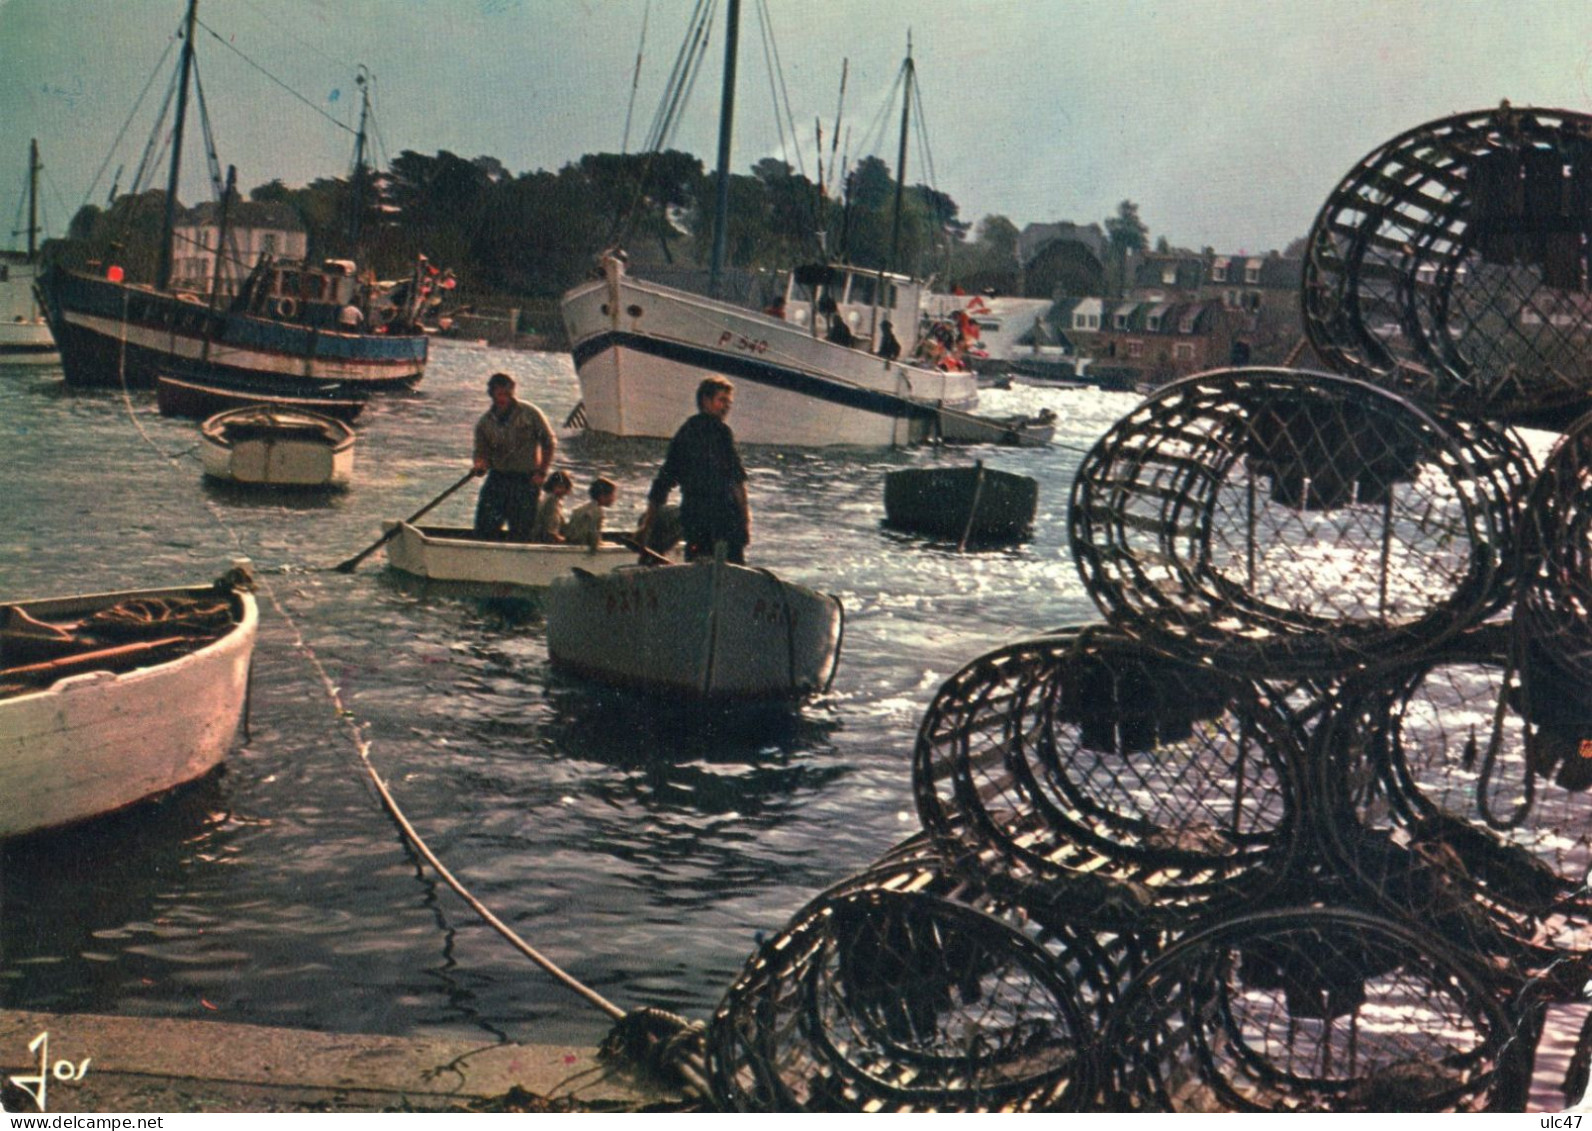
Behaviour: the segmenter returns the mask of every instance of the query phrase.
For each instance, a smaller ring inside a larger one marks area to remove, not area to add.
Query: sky
[[[968,223],[996,214],[1017,224],[1104,221],[1131,199],[1154,240],[1228,253],[1279,250],[1308,233],[1325,199],[1359,161],[1396,136],[1432,120],[1510,102],[1592,114],[1592,3],[1557,0],[742,0],[733,171],[743,173],[762,157],[781,157],[814,179],[830,169],[837,116],[842,157],[875,152],[894,168],[900,104],[890,98],[910,42],[919,80],[926,152],[914,142],[908,177],[949,194]],[[199,67],[222,167],[235,164],[244,190],[277,178],[292,186],[350,171],[359,106],[356,69],[372,74],[379,159],[405,151],[496,157],[512,173],[559,169],[587,153],[640,150],[684,37],[695,0],[200,0]],[[40,142],[44,217],[56,236],[83,202],[104,204],[119,166],[127,189],[168,84],[186,0],[0,0],[0,222],[17,229],[31,136]],[[723,47],[722,18],[673,145],[715,166]],[[796,131],[780,134],[764,44],[773,42]],[[202,149],[185,149],[182,201],[205,199]]]

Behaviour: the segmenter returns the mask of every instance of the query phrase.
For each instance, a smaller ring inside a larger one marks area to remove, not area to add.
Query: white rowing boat
[[[602,577],[580,571],[552,582],[544,602],[550,658],[555,665],[603,682],[692,699],[795,700],[827,689],[839,662],[843,613],[837,598],[782,580],[768,570],[709,561],[684,565],[627,568]]]
[[[386,522],[383,532],[397,531],[387,543],[388,562],[393,569],[430,580],[541,589],[577,567],[593,574],[604,574],[637,560],[637,551],[618,543],[605,542],[598,548],[580,545],[479,540],[469,528],[418,526],[405,522]]]
[[[21,602],[0,606],[0,839],[70,824],[117,810],[203,777],[220,763],[230,747],[243,714],[258,620],[255,598],[234,575],[211,586],[128,591]]]
[[[284,487],[346,487],[352,479],[355,434],[346,423],[311,411],[254,405],[215,414],[201,425],[201,455],[205,474],[211,478],[250,485]]]

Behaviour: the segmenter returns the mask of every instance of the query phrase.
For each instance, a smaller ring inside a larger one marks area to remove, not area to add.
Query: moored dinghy
[[[636,560],[636,550],[609,541],[596,548],[585,545],[518,542],[478,539],[469,528],[418,526],[405,522],[386,522],[383,530],[393,535],[387,543],[388,562],[394,570],[431,580],[536,589],[548,587],[556,577],[568,575],[573,567],[602,575]]]
[[[257,610],[245,576],[235,573],[210,586],[116,592],[0,605],[0,839],[69,824],[120,809],[202,777],[221,762],[232,742],[244,710],[249,669],[257,631]]]
[[[219,413],[203,423],[201,451],[205,475],[216,479],[252,485],[283,487],[347,487],[352,475],[355,434],[344,422],[307,411],[255,405]]]
[[[771,571],[719,562],[701,561],[683,565],[626,568],[601,577],[579,571],[551,583],[545,602],[549,656],[555,665],[606,683],[688,699],[765,701],[796,700],[826,690],[838,665],[844,615],[838,598],[778,579]]]
[[[1034,478],[985,467],[980,460],[972,466],[908,468],[886,473],[884,495],[887,525],[964,543],[1020,540],[1031,532],[1037,507],[1038,483]]]

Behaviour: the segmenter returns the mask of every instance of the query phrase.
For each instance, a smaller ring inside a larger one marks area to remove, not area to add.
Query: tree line
[[[403,276],[421,253],[459,276],[461,302],[514,305],[546,305],[590,273],[601,250],[621,245],[633,264],[704,268],[711,258],[716,176],[691,154],[672,150],[650,154],[589,154],[557,170],[512,174],[494,157],[463,158],[445,150],[429,156],[405,150],[379,176],[360,169],[350,178],[322,178],[296,189],[276,180],[249,189],[248,199],[286,204],[307,228],[310,259],[351,258],[385,278]],[[951,196],[923,184],[898,188],[884,161],[868,156],[858,163],[835,198],[781,160],[767,157],[729,181],[726,266],[771,271],[828,258],[925,277],[970,291],[1017,293],[1088,287],[1091,278],[1026,280],[1018,256],[1018,228],[999,214],[969,224]],[[165,195],[158,189],[117,199],[106,209],[86,205],[73,219],[67,244],[54,255],[82,264],[114,255],[134,278],[153,278]],[[1116,216],[1105,221],[1110,251],[1145,248],[1148,234],[1131,202],[1124,201]]]

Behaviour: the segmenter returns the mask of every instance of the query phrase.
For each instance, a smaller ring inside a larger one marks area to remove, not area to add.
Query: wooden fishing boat
[[[1031,532],[1037,507],[1038,484],[1036,479],[986,467],[980,460],[971,466],[907,468],[885,474],[884,502],[888,526],[953,540],[959,543],[1021,540]]]
[[[157,405],[162,415],[203,420],[230,409],[261,405],[276,409],[314,412],[350,424],[361,414],[367,403],[364,397],[346,395],[344,386],[337,384],[278,393],[261,388],[252,388],[190,378],[164,375],[156,378]]]
[[[196,257],[177,240],[178,195],[189,90],[196,89],[197,0],[188,0],[177,67],[175,124],[167,137],[164,118],[155,127],[169,154],[164,212],[153,279],[134,282],[119,263],[94,274],[53,263],[39,275],[36,285],[68,386],[152,387],[157,376],[194,365],[238,381],[337,380],[364,389],[410,388],[422,379],[428,356],[428,339],[415,326],[440,279],[420,257],[400,293],[372,303],[354,260],[330,259],[314,262],[262,253],[250,264],[236,251],[229,259],[246,264],[247,276],[234,287],[228,256],[215,254],[210,278],[182,266]],[[369,88],[361,82],[365,97],[355,152],[363,152]],[[218,228],[212,248],[229,246],[225,217]],[[350,305],[362,308],[358,324],[344,323],[341,314]],[[231,196],[223,191],[219,203],[224,218]],[[204,98],[196,98],[201,118],[209,118]],[[213,168],[220,168],[218,155],[206,148]]]
[[[242,484],[279,487],[347,487],[352,475],[355,434],[346,423],[311,412],[254,405],[219,413],[202,423],[201,455],[206,476]]]
[[[386,522],[384,532],[397,531],[387,543],[388,562],[393,569],[430,580],[541,590],[576,567],[593,574],[605,574],[637,560],[637,551],[619,543],[605,542],[597,548],[581,545],[479,540],[469,528],[412,525],[407,522]]]
[[[139,590],[21,602],[0,606],[0,838],[66,825],[120,809],[204,776],[221,762],[231,744],[244,710],[249,669],[257,631],[257,608],[244,573],[236,572],[210,586]]]
[[[579,570],[550,584],[544,603],[550,660],[557,666],[602,682],[679,698],[757,701],[796,700],[828,689],[839,661],[844,612],[835,597],[784,581],[767,570],[701,560],[693,564],[626,568],[601,577]]]

